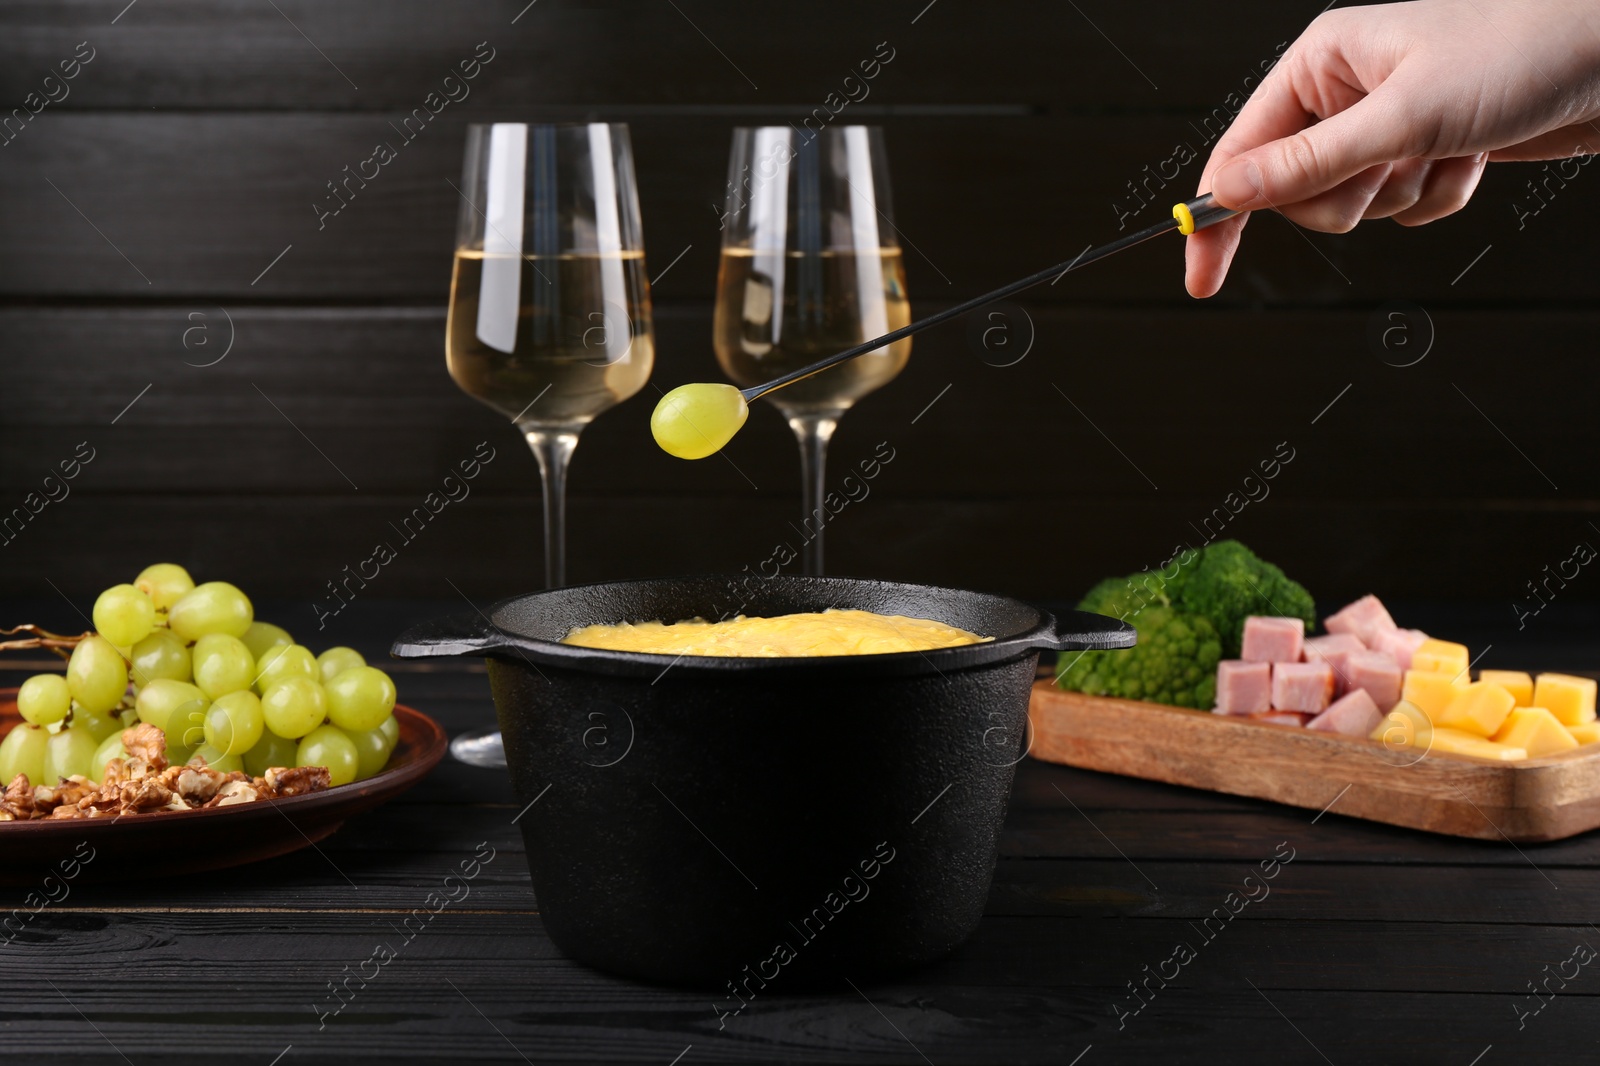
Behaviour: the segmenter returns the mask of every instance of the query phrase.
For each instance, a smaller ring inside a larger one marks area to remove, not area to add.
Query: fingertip
[[[1198,300],[1208,299],[1218,291],[1219,286],[1210,280],[1198,276],[1194,271],[1190,271],[1185,281],[1185,285],[1188,295],[1192,298]]]
[[[1185,252],[1186,269],[1185,284],[1190,295],[1197,299],[1209,298],[1218,292],[1224,282],[1239,244],[1248,215],[1242,215],[1220,222],[1187,238]]]
[[[1195,234],[1188,239],[1185,251],[1185,287],[1191,298],[1205,299],[1215,294],[1220,287],[1221,278],[1218,274],[1215,251],[1211,248],[1208,236],[1204,234]]]

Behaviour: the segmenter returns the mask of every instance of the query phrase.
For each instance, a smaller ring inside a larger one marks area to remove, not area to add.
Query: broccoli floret
[[[1138,631],[1138,642],[1132,649],[1063,654],[1058,665],[1057,683],[1061,688],[1093,695],[1106,695],[1207,710],[1215,704],[1215,674],[1222,647],[1215,627],[1203,616],[1185,613],[1168,606],[1149,606],[1128,618]]]
[[[1304,587],[1286,576],[1280,568],[1261,559],[1237,540],[1212,543],[1202,553],[1179,590],[1174,602],[1181,610],[1205,616],[1213,623],[1221,638],[1224,656],[1236,659],[1240,653],[1244,621],[1248,615],[1267,615],[1304,618],[1309,628],[1315,623],[1313,598]]]

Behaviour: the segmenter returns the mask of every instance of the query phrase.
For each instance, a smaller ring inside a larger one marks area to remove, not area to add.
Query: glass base
[[[467,765],[484,768],[504,768],[507,764],[501,733],[497,730],[461,734],[451,740],[450,751],[454,758]]]

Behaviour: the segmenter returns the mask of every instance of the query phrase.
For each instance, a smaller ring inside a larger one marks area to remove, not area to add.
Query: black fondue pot
[[[845,578],[699,578],[600,583],[505,599],[485,613],[429,622],[404,633],[391,649],[396,657],[483,656],[488,672],[514,788],[529,806],[519,819],[540,911],[552,940],[575,959],[607,971],[653,981],[710,985],[749,996],[766,986],[893,970],[941,957],[973,933],[984,908],[1015,764],[1025,752],[1028,703],[1039,651],[1128,648],[1136,636],[1128,624],[1079,611],[1058,618],[1011,598],[934,587]],[[583,648],[558,643],[573,628],[596,623],[776,615],[846,607],[936,620],[995,639],[984,643],[923,652],[806,658],[681,657]]]

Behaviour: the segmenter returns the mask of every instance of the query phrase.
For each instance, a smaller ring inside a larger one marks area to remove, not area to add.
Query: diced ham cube
[[[1378,652],[1366,651],[1349,654],[1345,662],[1347,691],[1365,690],[1379,708],[1386,712],[1394,707],[1400,701],[1403,672],[1393,658]]]
[[[1315,716],[1308,713],[1287,711],[1270,711],[1262,713],[1254,714],[1249,716],[1251,721],[1272,724],[1300,727],[1307,725],[1310,720],[1314,720]]]
[[[1347,633],[1356,636],[1369,648],[1373,647],[1380,634],[1398,628],[1387,610],[1375,596],[1368,595],[1348,605],[1324,620],[1324,626],[1329,634]]]
[[[1240,660],[1224,660],[1218,663],[1216,713],[1242,715],[1268,711],[1271,707],[1272,684],[1270,664],[1263,662],[1247,662]]]
[[[1323,712],[1308,722],[1306,728],[1349,736],[1368,737],[1384,719],[1384,714],[1365,689],[1358,688],[1353,690],[1333,703]]]
[[[1332,668],[1335,678],[1335,695],[1342,695],[1349,690],[1346,661],[1351,653],[1367,651],[1366,646],[1356,637],[1350,634],[1331,634],[1323,636],[1306,638],[1304,642],[1304,659],[1308,662],[1326,661]]]
[[[1397,629],[1379,633],[1371,650],[1391,656],[1402,670],[1410,669],[1413,653],[1429,638],[1423,631],[1412,629]]]
[[[1325,662],[1312,663],[1275,663],[1272,668],[1272,710],[1319,713],[1327,708],[1331,700],[1334,682],[1332,668]]]
[[[1301,661],[1304,637],[1304,620],[1296,617],[1249,616],[1245,620],[1243,631],[1241,658],[1246,661],[1275,663]]]

